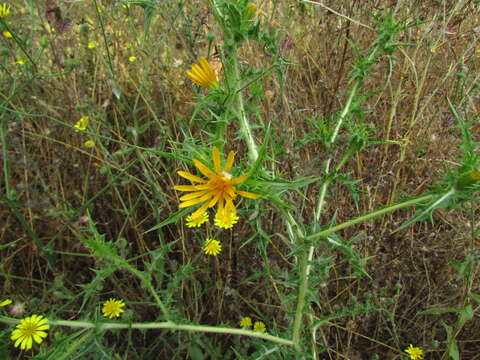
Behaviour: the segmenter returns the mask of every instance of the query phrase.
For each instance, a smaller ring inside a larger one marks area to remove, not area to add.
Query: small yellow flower
[[[260,321],[256,321],[254,324],[253,330],[256,332],[266,332],[266,327],[264,323]]]
[[[125,2],[121,4],[122,8],[126,9],[130,9],[131,5],[130,3],[126,2]]]
[[[24,65],[25,63],[25,62],[22,58],[21,56],[17,55],[16,57],[17,61],[14,63],[20,65]]]
[[[90,41],[87,46],[90,49],[96,48],[99,44],[97,41]]]
[[[82,116],[77,122],[74,126],[77,130],[81,130],[82,131],[87,129],[89,122],[89,117],[87,116]]]
[[[200,57],[199,60],[200,66],[196,64],[191,65],[191,71],[186,71],[187,76],[195,83],[203,87],[208,88],[212,88],[216,87],[217,83],[217,79],[213,69],[209,62],[203,57]]]
[[[104,316],[109,318],[118,317],[122,314],[121,313],[125,311],[125,310],[121,308],[125,306],[125,303],[121,300],[117,300],[112,298],[105,302],[104,302],[102,310]]]
[[[10,13],[10,9],[11,9],[10,5],[8,5],[4,3],[5,4],[0,5],[0,18],[4,18],[8,16]]]
[[[208,238],[207,238],[204,243],[203,250],[206,255],[211,255],[216,256],[221,252],[222,248],[220,241],[214,239]]]
[[[90,148],[96,147],[95,146],[95,142],[91,140],[88,140],[84,142],[84,146]]]
[[[237,221],[236,210],[234,202],[238,195],[252,199],[259,199],[261,195],[239,190],[235,186],[246,180],[250,176],[247,174],[234,178],[230,173],[234,160],[234,152],[230,151],[223,169],[222,168],[219,150],[215,146],[212,151],[212,158],[214,166],[214,170],[212,170],[197,159],[193,159],[194,166],[208,179],[203,179],[188,172],[178,171],[177,174],[193,183],[200,183],[196,185],[180,185],[174,186],[174,190],[190,192],[190,193],[181,197],[179,207],[182,208],[202,204],[199,209],[192,213],[193,218],[199,216],[209,208],[217,205],[217,211],[215,217],[215,222],[218,227],[232,226]]]
[[[7,299],[1,302],[0,303],[0,307],[3,307],[8,305],[12,303],[13,302],[9,299]]]
[[[218,211],[214,219],[214,223],[217,227],[225,229],[230,229],[238,222],[239,218],[236,214],[236,211],[228,211],[228,210],[224,208],[223,211]]]
[[[252,325],[252,321],[250,317],[243,317],[239,323],[239,325],[243,328],[250,328]]]
[[[408,348],[405,351],[409,356],[411,360],[419,360],[423,359],[423,351],[421,348],[417,347],[413,347],[413,346],[411,343]]]
[[[129,61],[133,63],[134,62],[135,62],[137,58],[135,57],[137,56],[130,56],[129,59]]]
[[[12,331],[11,340],[15,341],[14,347],[19,347],[20,345],[21,350],[29,350],[32,348],[33,340],[38,344],[40,344],[48,334],[43,330],[48,330],[50,326],[47,323],[49,320],[40,315],[31,315],[33,316],[22,319],[18,325],[17,323],[16,329]]]
[[[196,217],[194,217],[191,215],[190,215],[186,218],[187,224],[186,222],[187,227],[191,228],[194,227],[200,227],[203,223],[208,222],[209,218],[209,216],[207,212],[205,212]]]
[[[8,31],[4,31],[3,30],[2,35],[7,38],[11,38],[14,36]]]
[[[130,21],[131,20],[127,17],[126,16],[123,20],[124,23],[125,21],[125,23]]]

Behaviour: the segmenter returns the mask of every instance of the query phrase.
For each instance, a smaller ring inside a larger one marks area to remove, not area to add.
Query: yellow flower
[[[0,5],[0,18],[4,18],[8,16],[10,13],[10,5],[8,5],[4,3],[5,4]]]
[[[208,222],[209,218],[209,216],[207,212],[205,212],[196,217],[194,217],[191,215],[186,218],[187,222],[186,224],[188,228],[196,227],[200,227],[203,223]]]
[[[96,41],[90,41],[87,46],[90,49],[92,49],[98,46],[100,44]]]
[[[17,323],[16,329],[12,331],[11,340],[15,341],[14,347],[19,347],[20,345],[21,350],[29,350],[32,348],[33,340],[37,343],[40,344],[47,335],[47,333],[43,330],[48,330],[50,326],[47,323],[49,320],[40,315],[31,315],[33,316],[22,319],[18,325]]]
[[[124,23],[125,21],[125,23],[130,21],[131,20],[127,17],[126,16],[123,20]]]
[[[253,330],[256,332],[266,332],[266,327],[264,323],[260,321],[256,321],[254,324]]]
[[[82,131],[87,129],[89,122],[89,117],[87,116],[82,116],[77,122],[74,126],[77,130],[81,130]]]
[[[84,146],[90,148],[96,147],[95,146],[95,142],[91,140],[88,140],[84,142]]]
[[[121,308],[125,306],[125,303],[121,300],[117,300],[112,298],[105,302],[104,302],[102,310],[104,316],[109,318],[118,317],[122,314],[121,313],[125,311],[125,310]]]
[[[129,59],[129,61],[133,63],[134,62],[135,62],[137,58],[135,57],[137,56],[130,56]]]
[[[24,65],[25,63],[21,56],[17,55],[16,57],[17,61],[14,63],[20,65]]]
[[[11,33],[8,31],[4,31],[3,30],[2,35],[7,38],[11,38],[13,37]]]
[[[208,88],[212,88],[216,87],[217,83],[217,79],[213,69],[209,63],[204,57],[200,57],[199,60],[200,66],[196,64],[191,65],[191,71],[186,71],[187,76],[195,83],[203,87]]]
[[[211,255],[216,256],[221,252],[222,248],[220,241],[214,239],[208,238],[207,238],[203,247],[203,250],[206,255]]]
[[[231,227],[237,221],[236,210],[234,202],[238,195],[252,199],[257,199],[262,196],[257,194],[244,191],[237,190],[236,186],[246,180],[250,176],[247,174],[234,178],[230,173],[234,160],[234,151],[229,152],[225,165],[222,171],[221,164],[220,154],[217,147],[213,147],[212,154],[212,158],[214,166],[214,171],[209,168],[197,159],[193,159],[193,162],[196,167],[207,179],[203,179],[188,172],[178,171],[177,174],[193,183],[200,183],[196,185],[180,185],[174,186],[174,190],[192,192],[179,198],[181,202],[178,207],[182,208],[202,204],[199,209],[192,213],[193,218],[200,216],[206,209],[217,205],[217,211],[215,217],[215,222],[217,226],[222,227],[227,226]]]
[[[1,302],[0,303],[0,307],[3,307],[8,305],[12,303],[13,302],[9,299],[5,300]]]
[[[237,216],[235,211],[229,211],[226,209],[222,209],[224,210],[220,212],[220,211],[216,213],[216,215],[214,219],[214,223],[217,227],[225,229],[231,229],[238,221],[239,217]]]
[[[125,3],[125,2],[120,5],[125,9],[129,9],[131,6],[131,4],[129,3]]]
[[[243,328],[250,328],[252,325],[252,321],[250,317],[243,317],[239,323],[239,325]]]
[[[419,360],[423,359],[423,351],[421,348],[417,347],[413,347],[413,346],[411,343],[408,348],[404,351],[407,353],[408,353],[411,360]]]

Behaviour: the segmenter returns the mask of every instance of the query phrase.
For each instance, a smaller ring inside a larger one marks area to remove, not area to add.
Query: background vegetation
[[[6,319],[44,313],[49,319],[101,321],[101,303],[112,297],[126,301],[126,311],[118,322],[160,322],[166,319],[152,293],[154,289],[176,323],[236,327],[244,315],[265,323],[268,334],[291,339],[301,281],[302,257],[309,245],[316,249],[311,269],[298,347],[247,336],[166,329],[104,331],[53,325],[46,341],[29,352],[18,351],[9,339],[13,327],[5,320],[0,332],[0,358],[73,359],[343,359],[403,359],[409,343],[424,349],[427,359],[480,359],[478,258],[478,206],[473,195],[428,210],[422,220],[397,229],[418,213],[414,208],[403,209],[339,231],[326,240],[292,245],[290,213],[307,235],[422,194],[440,194],[461,181],[459,169],[475,170],[476,142],[479,138],[480,36],[478,1],[311,1],[258,1],[255,21],[262,30],[244,41],[236,54],[244,81],[242,91],[254,138],[261,151],[261,164],[249,162],[249,151],[239,124],[229,121],[222,138],[223,154],[235,150],[235,168],[255,171],[246,189],[263,194],[263,199],[242,201],[239,208],[240,221],[230,230],[185,227],[186,211],[178,211],[179,195],[172,187],[183,182],[175,171],[190,169],[193,156],[207,162],[223,119],[214,92],[194,85],[184,73],[201,56],[207,57],[222,77],[228,66],[228,44],[207,0],[175,1],[14,1],[9,16],[3,19],[0,46],[0,113],[1,129],[0,262],[1,294],[14,302],[1,310]],[[356,144],[352,139],[361,139],[332,184],[320,215],[316,216],[326,158],[340,164],[345,149]],[[326,141],[357,79],[362,84],[334,147]],[[368,55],[390,19],[395,19],[388,31],[396,37],[363,69],[360,54]],[[201,248],[206,235],[216,236],[224,245],[221,255],[205,256]],[[78,131],[74,125],[82,117],[89,116],[88,130]],[[94,141],[95,147],[84,147],[86,140]]]

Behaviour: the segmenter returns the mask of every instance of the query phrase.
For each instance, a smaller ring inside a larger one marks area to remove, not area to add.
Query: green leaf
[[[475,293],[470,293],[469,292],[468,297],[474,300],[479,303],[480,303],[480,295],[474,294]]]
[[[456,189],[452,187],[452,188],[447,191],[443,193],[438,194],[431,203],[424,208],[424,209],[419,212],[412,218],[404,223],[398,228],[393,231],[393,233],[397,232],[404,229],[409,226],[415,222],[420,221],[427,219],[431,219],[431,216],[434,210],[448,206],[455,197],[456,193]]]
[[[448,307],[444,308],[433,308],[422,311],[417,314],[424,315],[436,315],[448,313],[456,313],[460,312],[460,310],[456,308],[452,307]]]
[[[471,320],[472,319],[474,315],[472,305],[470,304],[469,303],[466,307],[459,312],[459,318],[458,323],[461,328],[466,322]]]
[[[194,344],[190,344],[188,351],[191,359],[194,360],[204,360],[205,358],[205,357],[201,349],[198,345]]]
[[[453,331],[452,327],[449,326],[443,322],[441,322],[442,326],[444,327],[447,334],[448,352],[449,356],[453,359],[455,360],[459,360],[459,353],[455,338],[453,336]]]

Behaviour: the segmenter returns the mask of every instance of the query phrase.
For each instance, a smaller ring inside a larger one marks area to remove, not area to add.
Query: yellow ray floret
[[[214,71],[212,67],[204,57],[200,57],[199,60],[200,66],[194,63],[191,67],[191,71],[186,71],[187,76],[195,83],[203,87],[208,88],[212,88],[216,87],[217,83],[217,79]]]
[[[217,147],[214,147],[212,151],[213,170],[197,159],[193,159],[193,163],[200,173],[206,177],[206,179],[201,178],[188,172],[182,171],[177,172],[179,175],[195,184],[196,185],[180,185],[174,186],[174,190],[190,192],[190,193],[181,197],[179,207],[183,208],[197,205],[201,205],[192,215],[193,219],[199,216],[209,208],[217,206],[215,221],[216,225],[223,228],[231,228],[234,223],[239,219],[236,215],[236,208],[233,201],[239,196],[251,199],[259,199],[261,195],[239,190],[235,186],[245,181],[250,176],[247,174],[234,178],[230,173],[234,160],[234,153],[232,150],[228,155],[224,168],[222,169],[220,153]]]

